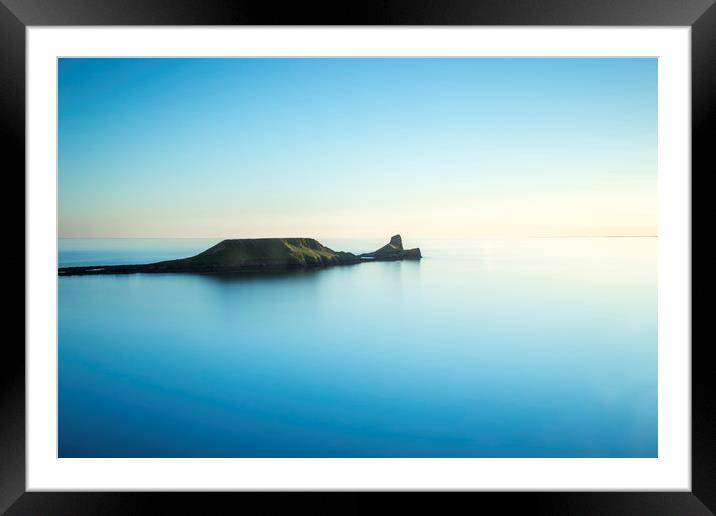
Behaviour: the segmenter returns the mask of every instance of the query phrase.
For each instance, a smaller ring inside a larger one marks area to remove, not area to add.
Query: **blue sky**
[[[59,60],[59,231],[61,237],[250,237],[254,236],[381,237],[398,232],[413,237],[438,237],[656,234],[657,106],[657,59],[84,59],[66,58]]]

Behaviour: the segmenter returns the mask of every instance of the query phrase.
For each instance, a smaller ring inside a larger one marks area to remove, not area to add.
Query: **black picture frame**
[[[12,177],[25,177],[25,30],[27,26],[105,25],[568,25],[575,26],[620,25],[691,26],[692,47],[692,179],[716,170],[709,137],[716,124],[716,7],[713,0],[525,0],[451,1],[412,0],[371,2],[338,2],[330,4],[282,3],[280,7],[269,2],[217,0],[0,0],[0,118],[6,186]],[[450,496],[434,493],[395,494],[373,493],[98,493],[25,492],[25,343],[7,331],[3,346],[0,403],[0,511],[10,515],[151,514],[208,514],[229,508],[232,512],[250,507],[246,503],[258,503],[264,513],[305,508],[314,513],[344,514],[389,509],[405,512],[410,505],[444,514],[454,502],[479,510],[485,503],[500,504],[500,511],[518,510],[527,513],[564,514],[615,514],[692,515],[716,513],[716,395],[716,387],[709,357],[710,342],[692,338],[692,492],[495,493],[454,493]],[[17,211],[5,220],[17,221]]]

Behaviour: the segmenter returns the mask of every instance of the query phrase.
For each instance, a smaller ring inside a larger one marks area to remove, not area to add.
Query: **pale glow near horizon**
[[[59,81],[59,237],[317,237],[381,238],[396,233],[420,237],[599,236],[656,235],[656,114],[657,63],[651,59],[61,59]]]

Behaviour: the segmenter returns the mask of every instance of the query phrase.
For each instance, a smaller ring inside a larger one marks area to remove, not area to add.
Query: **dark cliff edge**
[[[324,267],[377,261],[420,260],[422,256],[419,248],[404,250],[401,235],[394,235],[387,245],[373,252],[357,255],[352,253],[332,250],[313,238],[271,238],[249,239],[227,239],[192,257],[146,264],[128,265],[101,265],[58,268],[58,276],[114,274],[151,273],[225,273],[275,271]]]

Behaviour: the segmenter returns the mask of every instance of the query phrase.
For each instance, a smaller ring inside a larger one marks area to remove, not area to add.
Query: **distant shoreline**
[[[144,264],[75,266],[58,268],[58,276],[99,275],[118,275],[140,273],[186,273],[215,274],[256,273],[318,268],[331,266],[350,265],[367,262],[380,261],[418,260],[423,257],[419,248],[403,249],[401,235],[394,235],[386,245],[373,252],[358,254],[333,250],[325,246],[313,238],[279,238],[233,239],[224,240],[200,253],[191,257]]]

